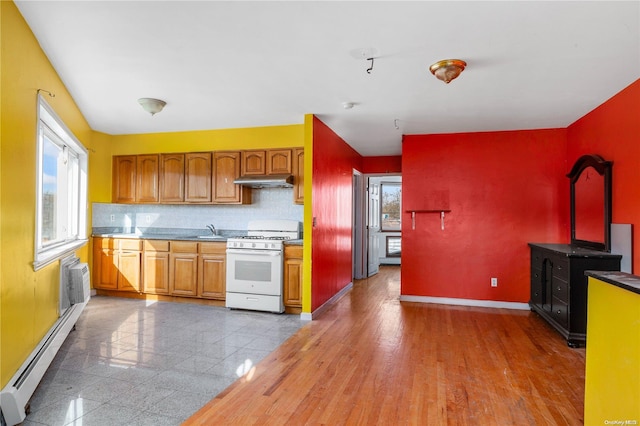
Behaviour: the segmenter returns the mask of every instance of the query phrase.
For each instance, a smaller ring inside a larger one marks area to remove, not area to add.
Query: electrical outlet
[[[115,216],[116,215],[112,214],[110,216],[110,221],[113,222],[115,221]]]
[[[498,279],[496,278],[491,278],[491,287],[497,287],[498,285]]]

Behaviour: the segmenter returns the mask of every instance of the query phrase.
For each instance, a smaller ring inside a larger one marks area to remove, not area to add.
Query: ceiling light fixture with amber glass
[[[440,80],[447,84],[454,79],[458,77],[465,68],[467,64],[463,61],[458,59],[448,59],[439,61],[430,66],[430,72],[434,75]]]

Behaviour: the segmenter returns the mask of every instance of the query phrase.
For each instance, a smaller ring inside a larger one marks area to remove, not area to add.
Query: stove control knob
[[[256,247],[256,243],[252,243],[252,247],[255,248]]]

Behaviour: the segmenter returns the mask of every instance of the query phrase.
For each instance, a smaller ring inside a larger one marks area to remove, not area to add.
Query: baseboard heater
[[[61,260],[60,271],[60,317],[8,383],[5,388],[0,391],[0,408],[6,424],[10,426],[22,423],[26,417],[25,408],[46,371],[66,338],[78,319],[90,297],[90,278],[89,269],[87,263],[79,263],[79,258],[66,259]]]

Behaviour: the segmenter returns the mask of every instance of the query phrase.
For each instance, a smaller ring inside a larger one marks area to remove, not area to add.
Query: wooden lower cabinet
[[[302,246],[285,246],[284,253],[284,295],[283,293],[285,307],[302,308],[302,288],[303,266],[303,250]]]
[[[207,298],[224,300],[226,296],[226,244],[221,242],[214,242],[210,243],[200,243],[198,270],[198,297]]]
[[[141,241],[137,240],[101,238],[94,238],[94,259],[93,286],[98,289],[127,291],[134,292],[141,292],[141,279],[140,268],[142,248]]]
[[[198,242],[191,242],[173,241],[170,246],[169,259],[169,287],[171,295],[196,297],[197,293],[198,247]]]
[[[145,240],[143,244],[144,249],[143,254],[142,281],[143,279],[142,291],[145,293],[169,295],[169,241],[151,240]]]
[[[191,297],[224,301],[226,297],[226,242],[202,242],[190,241],[125,239],[94,237],[93,242],[93,285],[95,289],[183,297]],[[301,296],[302,274],[302,246],[285,246],[284,273],[284,306],[300,311],[302,305]]]

